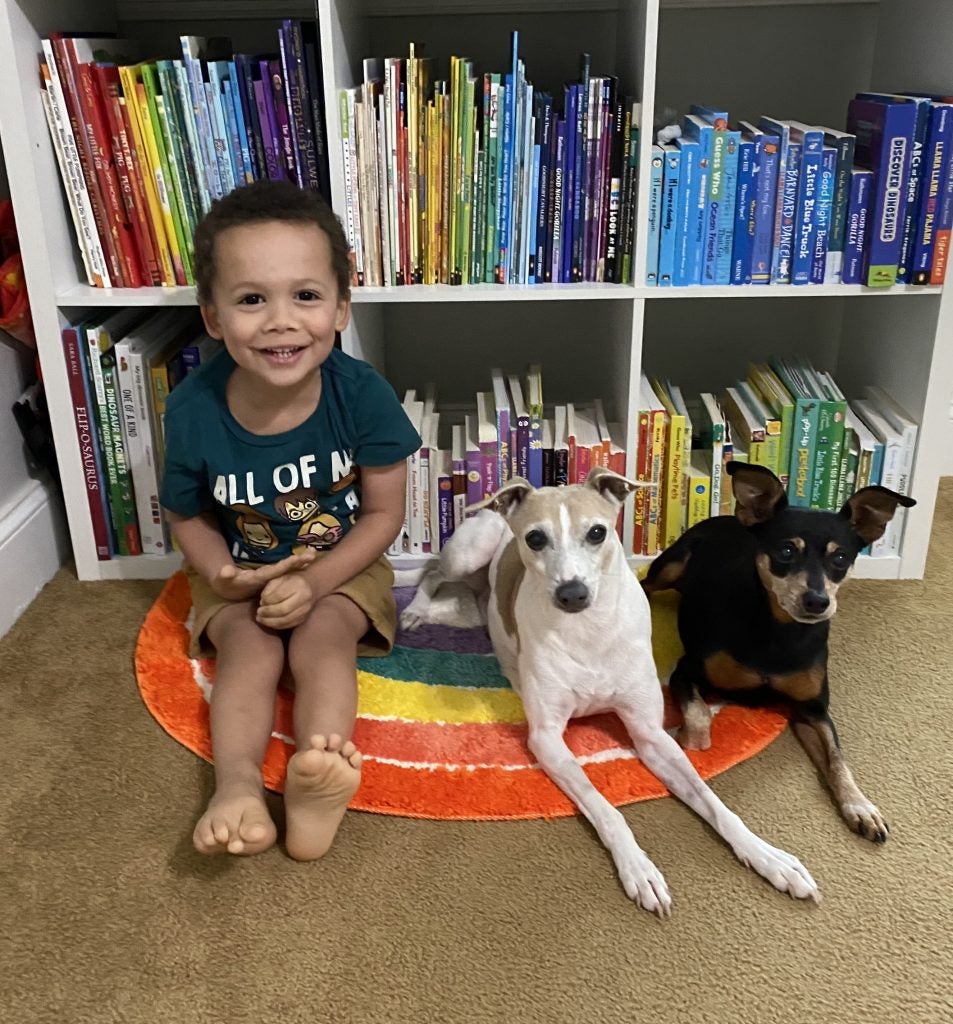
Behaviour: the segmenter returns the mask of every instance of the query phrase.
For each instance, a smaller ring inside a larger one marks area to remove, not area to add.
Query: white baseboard
[[[33,479],[13,499],[6,502],[0,512],[0,580],[4,581],[0,593],[0,636],[4,635],[72,553],[61,502],[52,483]]]

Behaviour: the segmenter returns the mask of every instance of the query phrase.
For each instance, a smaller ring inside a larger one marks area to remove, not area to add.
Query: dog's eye
[[[847,569],[850,564],[850,557],[846,551],[842,550],[836,550],[830,557],[830,561],[833,566],[840,570]]]
[[[590,544],[600,544],[604,542],[607,535],[607,531],[605,525],[593,525],[587,532],[586,539]]]
[[[539,551],[546,547],[548,542],[546,534],[541,530],[532,530],[525,536],[525,541],[530,550]]]
[[[791,542],[786,541],[779,545],[776,554],[777,559],[782,562],[790,562],[797,556],[797,547]]]

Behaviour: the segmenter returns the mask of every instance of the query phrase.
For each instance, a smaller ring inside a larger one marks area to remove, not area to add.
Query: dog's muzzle
[[[561,610],[574,613],[582,611],[591,604],[591,594],[589,588],[578,578],[559,584],[554,593],[554,602]]]

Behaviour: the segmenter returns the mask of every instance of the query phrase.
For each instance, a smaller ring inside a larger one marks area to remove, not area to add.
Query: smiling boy
[[[383,554],[401,529],[405,505],[406,459],[421,443],[390,386],[373,368],[333,347],[351,314],[347,241],[336,217],[322,199],[287,182],[262,181],[236,190],[214,204],[196,230],[194,262],[198,299],[208,334],[223,340],[225,350],[172,391],[165,414],[166,462],[161,501],[186,564],[193,599],[192,656],[214,650],[218,661],[210,711],[216,787],[210,803],[194,829],[193,844],[202,853],[256,854],[274,844],[277,830],[265,805],[261,767],[272,726],[276,686],[287,664],[295,684],[294,729],[297,751],[290,761],[285,785],[286,849],[297,860],[315,860],[328,850],[360,778],[361,756],[350,739],[356,715],[356,656],[387,653],[393,645],[396,621],[390,566]]]

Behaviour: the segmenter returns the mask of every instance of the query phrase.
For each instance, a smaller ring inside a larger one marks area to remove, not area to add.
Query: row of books
[[[626,464],[622,425],[608,422],[601,399],[585,404],[570,403],[547,406],[543,402],[541,366],[532,365],[524,376],[491,369],[489,390],[477,392],[473,407],[438,406],[435,386],[429,384],[419,396],[414,388],[404,394],[403,407],[422,438],[422,446],[409,460],[405,527],[389,551],[390,555],[438,553],[464,517],[466,508],[495,493],[510,478],[520,475],[536,487],[583,483],[592,467],[602,465],[624,475]]]
[[[730,459],[764,466],[780,477],[792,506],[838,511],[856,490],[875,483],[908,495],[919,425],[881,387],[865,387],[863,397],[847,401],[830,373],[815,369],[808,360],[779,359],[749,366],[747,377],[720,391],[687,396],[673,381],[641,375],[635,478],[656,483],[655,489],[639,489],[635,494],[633,551],[653,556],[702,519],[732,512],[733,498],[724,466]],[[899,509],[883,537],[872,545],[869,553],[876,556],[899,554],[905,510]]]
[[[171,309],[157,312],[133,308],[114,312],[95,310],[63,323],[61,332],[91,522],[99,560],[108,560],[118,555],[161,554],[171,551],[171,538],[158,501],[164,455],[162,424],[166,400],[173,386],[220,350],[221,344],[204,333],[196,310]]]
[[[849,101],[845,131],[765,116],[754,122],[729,123],[727,112],[694,105],[682,120],[675,141],[651,147],[647,284],[663,286],[791,283],[797,285],[839,283],[886,287],[899,283],[943,284],[953,222],[953,98],[864,92]]]
[[[236,187],[262,178],[287,179],[330,196],[320,49],[316,22],[285,19],[278,30],[279,52],[259,55],[233,54],[229,40],[180,36],[182,58],[136,62],[138,45],[128,40],[56,33],[42,41],[42,99],[89,284],[103,288],[193,284],[191,254],[194,229],[213,201]]]
[[[631,275],[640,105],[620,94],[616,77],[591,75],[589,53],[581,56],[579,81],[565,84],[560,111],[556,97],[531,85],[518,52],[518,33],[513,32],[510,68],[478,76],[470,59],[451,56],[448,77],[435,80],[431,58],[418,56],[412,43],[407,58],[365,59],[362,84],[339,93],[345,195],[343,217],[352,251],[355,285],[460,284],[486,283],[517,284],[590,281],[629,282]]]

